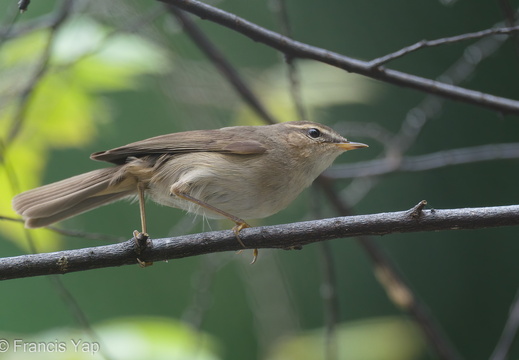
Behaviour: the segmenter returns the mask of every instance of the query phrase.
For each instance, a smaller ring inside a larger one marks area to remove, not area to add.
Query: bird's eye
[[[321,131],[315,128],[310,128],[307,133],[310,137],[315,139],[320,137],[321,135]]]

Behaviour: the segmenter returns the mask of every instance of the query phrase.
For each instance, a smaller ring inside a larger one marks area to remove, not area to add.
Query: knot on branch
[[[64,273],[68,272],[68,259],[66,256],[62,256],[57,260],[56,265],[58,266],[59,270],[60,273]]]
[[[421,201],[411,209],[408,211],[408,215],[411,217],[416,219],[423,215],[423,210],[426,205],[427,205],[427,201],[425,200],[423,200]]]

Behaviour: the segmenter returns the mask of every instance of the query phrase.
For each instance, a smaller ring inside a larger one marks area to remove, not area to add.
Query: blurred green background
[[[50,36],[47,27],[17,34],[28,24],[40,24],[58,11],[61,1],[34,1],[26,13],[15,18],[16,1],[5,1],[0,12],[3,36],[0,45],[0,133],[2,137],[0,215],[14,216],[9,201],[18,192],[103,166],[88,159],[89,154],[164,133],[260,122],[160,4],[152,1],[92,1],[76,1],[70,15],[51,39],[51,54],[44,76],[32,87]],[[94,358],[71,350],[70,338],[101,342],[101,358],[326,359],[325,330],[330,309],[326,304],[324,244],[313,244],[300,251],[261,250],[257,264],[250,266],[251,252],[214,254],[160,263],[146,269],[130,266],[73,273],[59,277],[99,337],[92,340],[79,324],[73,306],[53,279],[40,277],[0,282],[0,338],[33,341],[66,341],[70,352],[64,354],[5,352],[0,357]],[[487,359],[496,345],[519,284],[517,227],[480,230],[398,234],[376,239],[430,310],[430,315],[463,359]],[[381,83],[313,62],[297,60],[302,86],[302,98],[310,120],[330,125],[352,140],[368,143],[371,148],[341,156],[335,164],[348,164],[382,157],[388,149],[382,141],[399,133],[404,123],[417,125],[422,118],[416,108],[425,98],[434,103],[433,112],[404,155],[421,155],[451,149],[519,141],[519,121],[516,117],[453,101],[430,100],[424,93]],[[372,0],[324,1],[294,0],[286,2],[294,39],[362,60],[373,59],[424,39],[434,39],[491,28],[506,18],[501,5],[507,3],[516,11],[519,1],[434,1]],[[327,242],[332,254],[339,308],[336,332],[338,359],[437,359],[409,317],[391,302],[373,274],[373,265],[353,238]],[[434,209],[518,204],[519,163],[515,159],[472,163],[419,172],[393,173],[382,177],[335,181],[334,186],[358,214],[406,210],[425,198]],[[388,67],[435,80],[463,61],[454,76],[467,72],[460,86],[514,99],[519,93],[519,41],[514,36],[481,43],[475,40],[422,50],[390,63]],[[213,23],[192,18],[246,79],[265,105],[282,121],[296,120],[282,56],[274,50]],[[48,230],[23,230],[20,223],[0,221],[0,252],[3,258],[27,253],[30,236],[39,251],[88,247],[111,242],[59,236]],[[64,228],[128,238],[139,223],[138,205],[121,202],[89,212],[60,224]],[[149,232],[156,238],[231,227],[227,222],[205,224],[179,210],[148,204]],[[303,193],[289,208],[270,218],[251,222],[255,226],[299,221],[319,217],[337,216],[322,192],[314,186]],[[214,5],[274,31],[281,31],[275,1],[224,0]],[[16,122],[21,92],[28,88],[34,89],[22,115],[23,122]],[[509,358],[519,358],[519,343],[512,346]]]

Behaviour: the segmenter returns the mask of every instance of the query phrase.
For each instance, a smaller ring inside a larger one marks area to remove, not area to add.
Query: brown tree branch
[[[195,0],[158,0],[165,3],[177,6],[200,17],[214,22],[238,32],[250,38],[255,41],[263,43],[284,53],[288,56],[316,60],[345,70],[363,75],[389,83],[418,90],[450,99],[460,101],[506,113],[519,114],[519,101],[492,95],[477,91],[471,90],[429,79],[382,67],[372,67],[369,62],[359,60],[300,42],[291,39],[257,25],[235,15]]]
[[[281,225],[251,228],[242,230],[239,236],[247,248],[278,248],[282,249],[301,246],[320,241],[357,236],[428,231],[472,229],[519,225],[519,205],[508,206],[437,210],[423,210],[420,216],[411,216],[409,211],[332,218]],[[242,250],[241,245],[237,242],[233,232],[226,230],[189,235],[171,238],[153,239],[152,245],[137,253],[136,240],[132,239],[118,244],[48,253],[25,255],[0,259],[0,280],[54,274],[59,274],[101,268],[134,264],[138,263],[137,257],[143,261],[159,261],[193,256],[216,252]]]

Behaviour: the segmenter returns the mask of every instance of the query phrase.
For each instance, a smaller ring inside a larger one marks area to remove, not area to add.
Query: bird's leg
[[[138,192],[139,204],[141,223],[141,228],[142,232],[135,230],[133,234],[135,241],[138,254],[145,249],[148,244],[149,235],[147,233],[147,228],[145,210],[145,199],[144,194],[146,185],[141,182],[138,182],[137,187]],[[139,258],[136,259],[141,267],[145,267],[153,265],[153,262],[149,262],[143,261]]]
[[[240,238],[239,234],[242,229],[251,227],[244,220],[211,205],[188,194],[181,192],[177,189],[172,186],[171,191],[172,194],[180,198],[194,203],[204,208],[219,214],[235,223],[235,225],[232,229],[235,235],[237,240],[242,247],[246,247]],[[253,259],[251,265],[255,263],[258,256],[258,249],[254,249],[253,254]]]
[[[142,234],[143,233],[147,235],[147,228],[145,210],[145,198],[144,196],[145,186],[143,183],[139,182],[137,186],[138,190],[139,204],[141,223]]]

